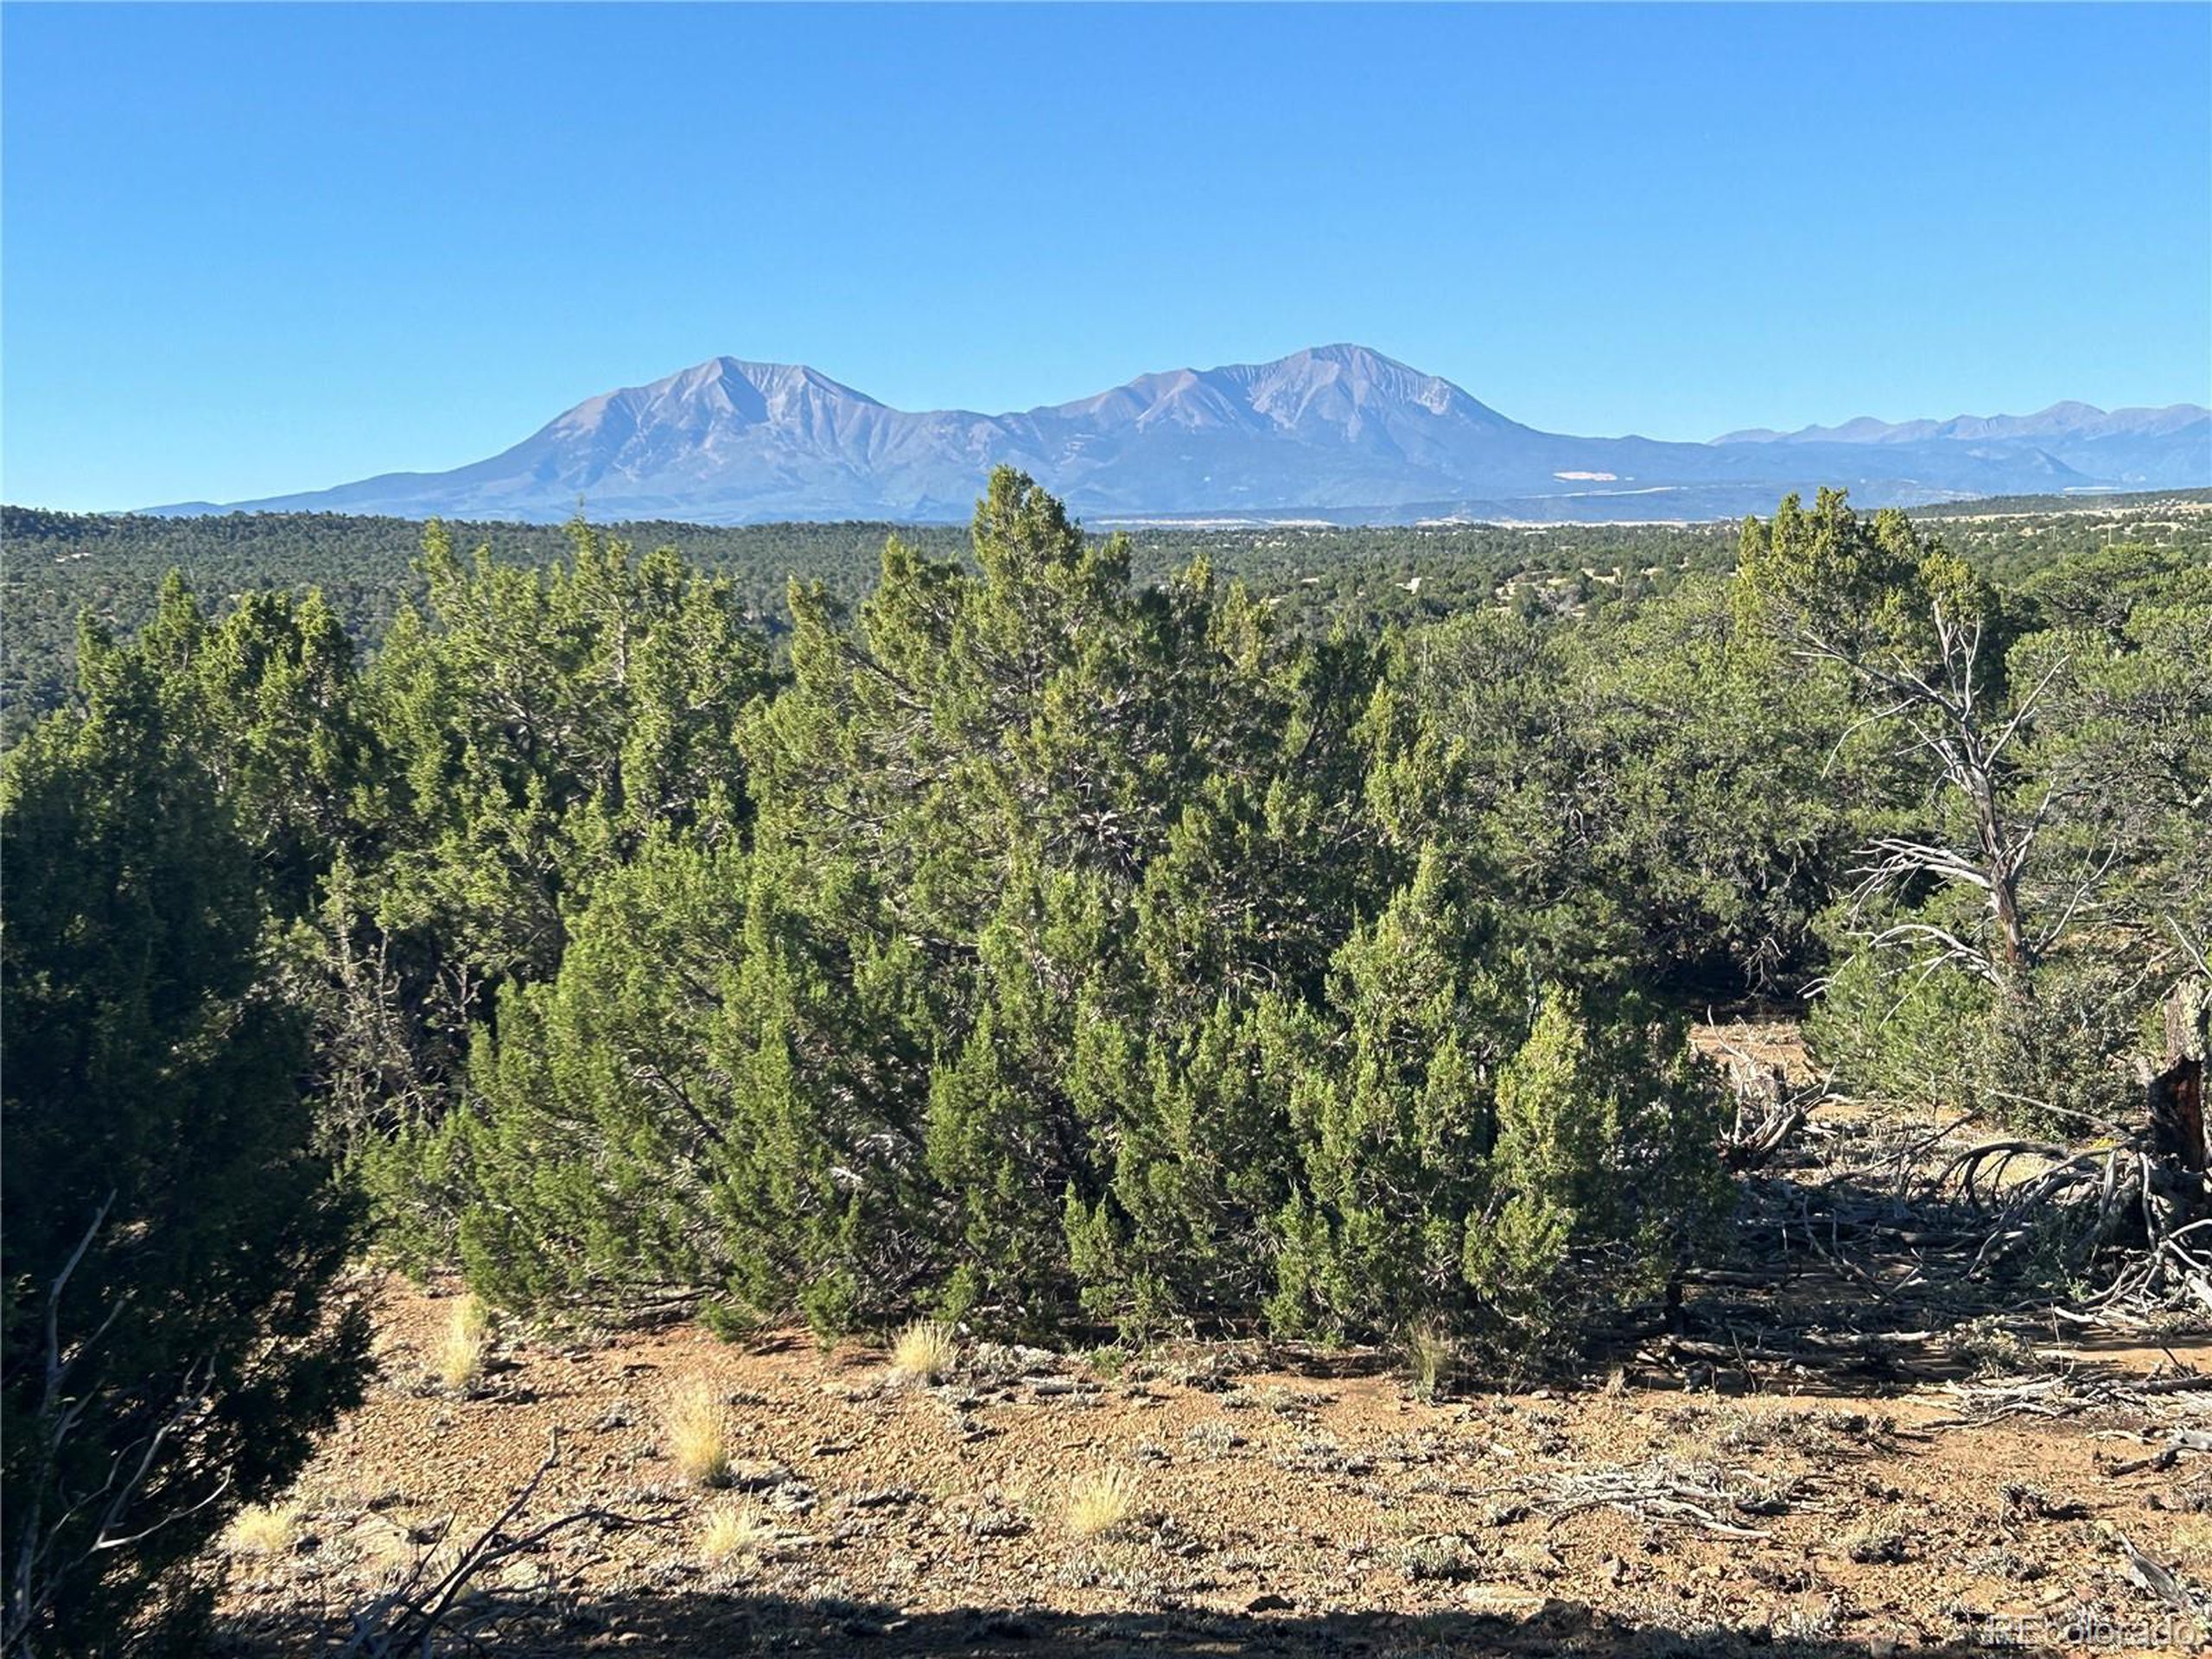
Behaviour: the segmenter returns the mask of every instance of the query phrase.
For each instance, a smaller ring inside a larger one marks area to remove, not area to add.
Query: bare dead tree
[[[1986,626],[1978,614],[1960,615],[1939,594],[1929,603],[1934,646],[1932,666],[1880,659],[1808,624],[1793,629],[1801,656],[1839,664],[1883,699],[1859,725],[1896,721],[1910,734],[1904,752],[1932,760],[1937,779],[1966,807],[1971,836],[1963,846],[1893,836],[1877,838],[1866,849],[1853,903],[1862,916],[1879,899],[1925,880],[1980,893],[1990,925],[1986,939],[1971,940],[1923,918],[1891,924],[1872,935],[1874,944],[1928,950],[1932,963],[1954,963],[2014,999],[2031,997],[2031,974],[2090,897],[2118,855],[2116,847],[2100,849],[2076,878],[2053,924],[2037,931],[2026,920],[2024,894],[2031,855],[2068,792],[2058,779],[2049,781],[2033,806],[2018,812],[2012,801],[2012,752],[2070,658],[2059,656],[2002,716],[1992,709],[1984,655]]]

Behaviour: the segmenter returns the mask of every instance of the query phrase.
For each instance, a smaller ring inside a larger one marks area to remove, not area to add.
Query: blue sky
[[[10,501],[88,509],[249,497],[481,458],[594,391],[651,379],[717,353],[808,363],[895,405],[997,410],[1076,397],[1150,369],[1267,358],[1309,344],[1351,339],[1450,378],[1512,417],[1557,430],[1700,439],[1736,426],[2033,409],[2069,396],[2107,404],[2212,399],[2212,6],[958,9],[10,5],[0,15],[0,490]]]

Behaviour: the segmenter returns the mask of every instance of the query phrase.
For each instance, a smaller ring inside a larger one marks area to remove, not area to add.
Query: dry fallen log
[[[2190,1306],[2212,1311],[2212,1189],[2208,1189],[2203,1065],[2212,995],[2204,980],[2193,976],[2177,987],[2166,1001],[2167,1065],[2148,1082],[2144,1120],[2112,1144],[2081,1149],[2012,1137],[1986,1141],[1955,1154],[1922,1189],[1927,1200],[1953,1199],[1986,1219],[1966,1277],[1986,1279],[2025,1251],[2055,1252],[2068,1268],[2095,1287],[2074,1309],[2102,1323],[2122,1325],[2153,1310]]]
[[[1962,1403],[1958,1426],[1981,1426],[2008,1415],[2032,1415],[2056,1419],[2094,1410],[2142,1410],[2152,1398],[2212,1388],[2212,1376],[2133,1377],[2111,1374],[2092,1375],[2071,1371],[2054,1375],[2002,1382],[1952,1382],[1946,1390]],[[2170,1432],[2169,1445],[2181,1449],[2212,1449],[2212,1433],[2178,1428]]]

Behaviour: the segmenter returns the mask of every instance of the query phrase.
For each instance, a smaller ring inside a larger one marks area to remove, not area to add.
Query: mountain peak
[[[885,407],[869,396],[835,380],[809,365],[754,361],[722,354],[638,390],[648,393],[685,391],[716,385],[748,386],[766,398],[808,391],[877,408]]]
[[[1818,482],[1845,483],[1868,505],[2059,488],[2164,487],[2212,482],[2212,445],[2202,409],[2111,411],[2063,404],[2037,414],[1746,434],[1711,445],[1568,436],[1519,425],[1452,383],[1352,341],[1308,346],[1269,361],[1152,372],[1077,402],[993,416],[951,409],[912,413],[887,406],[808,365],[717,355],[654,381],[588,397],[500,454],[439,474],[388,474],[323,492],[245,505],[466,518],[563,518],[582,496],[595,514],[728,523],[779,518],[955,519],[964,517],[995,464],[1020,467],[1084,515],[1127,521],[1182,516],[1408,520],[1441,517],[1606,519],[1736,517]]]
[[[1268,363],[1217,371],[1227,375],[1249,374],[1255,386],[1255,405],[1266,413],[1298,418],[1316,411],[1325,418],[1358,422],[1370,414],[1418,418],[1416,412],[1469,422],[1484,429],[1504,429],[1515,426],[1450,381],[1417,370],[1368,346],[1351,342],[1307,347]]]
[[[1418,372],[1371,347],[1351,342],[1339,342],[1302,348],[1276,361],[1281,364],[1305,363],[1330,364],[1370,372],[1391,372],[1412,374]]]

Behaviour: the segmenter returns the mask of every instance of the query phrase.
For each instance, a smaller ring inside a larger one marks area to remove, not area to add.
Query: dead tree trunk
[[[2177,986],[2164,1004],[2165,1066],[2149,1083],[2149,1116],[2157,1152],[2162,1159],[2201,1175],[2212,1165],[2212,1146],[2207,1137],[2206,1077],[2208,1051],[2212,1049],[2212,982],[2193,976]]]

